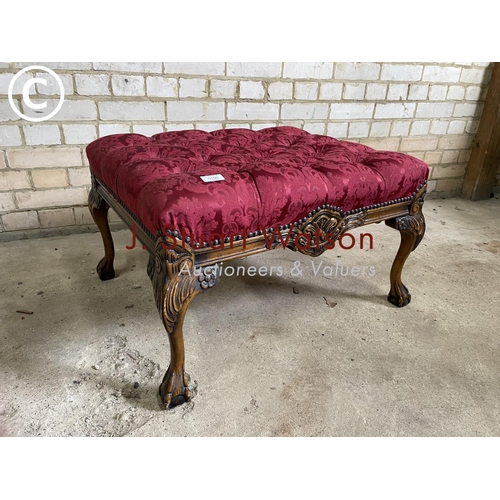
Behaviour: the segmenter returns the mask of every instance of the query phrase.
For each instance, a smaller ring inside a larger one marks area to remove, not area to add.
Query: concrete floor
[[[284,266],[284,277],[223,277],[218,286],[193,300],[185,321],[187,365],[195,395],[191,402],[166,412],[159,405],[156,391],[169,360],[168,340],[155,307],[150,281],[146,274],[147,252],[125,249],[131,234],[124,230],[115,232],[117,279],[101,283],[94,270],[103,253],[99,233],[0,243],[0,435],[16,436],[500,436],[500,223],[500,196],[494,199],[473,203],[461,199],[429,200],[424,205],[428,231],[420,247],[410,256],[402,275],[414,298],[409,306],[400,310],[386,302],[389,270],[399,242],[399,233],[382,224],[367,226],[353,233],[372,232],[374,249],[333,250],[314,260],[290,251],[278,250],[247,258],[238,265]],[[317,267],[322,260],[325,265],[374,266],[375,276],[314,276],[312,261]],[[290,277],[294,261],[300,261],[304,276]],[[33,311],[24,315],[16,310]]]

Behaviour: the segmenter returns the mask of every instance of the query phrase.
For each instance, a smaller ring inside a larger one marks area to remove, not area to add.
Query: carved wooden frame
[[[412,196],[346,212],[332,205],[323,205],[295,223],[280,227],[280,234],[270,243],[267,230],[249,234],[247,238],[238,237],[228,246],[215,250],[207,245],[191,246],[184,241],[182,245],[175,238],[176,234],[158,234],[154,236],[101,181],[92,175],[92,186],[89,196],[89,209],[103,237],[105,255],[98,264],[97,271],[101,280],[112,279],[115,275],[113,266],[114,248],[107,217],[108,209],[112,208],[129,227],[135,229],[138,240],[145,246],[149,253],[147,272],[152,282],[156,304],[169,338],[170,346],[170,364],[159,390],[162,401],[169,408],[188,401],[191,396],[188,386],[189,380],[184,368],[185,360],[183,333],[183,321],[190,302],[199,293],[216,285],[220,278],[217,268],[218,263],[258,253],[281,246],[288,239],[287,248],[315,257],[322,254],[330,243],[356,227],[384,221],[389,226],[400,231],[401,242],[390,272],[390,290],[387,300],[399,307],[407,306],[411,299],[411,295],[401,279],[402,270],[407,257],[419,244],[425,234],[425,220],[422,210],[426,188],[424,183]],[[311,242],[300,241],[307,234]]]

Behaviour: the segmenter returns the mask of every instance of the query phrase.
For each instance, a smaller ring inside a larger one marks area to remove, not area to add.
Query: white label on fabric
[[[205,183],[218,181],[225,180],[223,176],[220,174],[211,174],[213,175],[200,176],[200,177],[204,183],[205,181]]]

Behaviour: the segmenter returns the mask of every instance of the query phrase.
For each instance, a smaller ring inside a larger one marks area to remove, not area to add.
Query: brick
[[[264,87],[262,82],[258,81],[240,81],[240,98],[245,99],[258,99],[260,100],[264,98],[265,92]]]
[[[0,212],[6,212],[10,211],[15,210],[16,207],[11,193],[0,193]]]
[[[435,191],[436,185],[436,181],[432,180],[431,180],[427,182],[427,193],[429,194],[434,191]]]
[[[26,211],[24,212],[15,212],[3,215],[2,220],[4,227],[6,231],[21,230],[38,228],[40,226],[37,213],[36,211]]]
[[[487,84],[491,76],[491,72],[485,68],[477,69],[469,69],[463,68],[460,78],[460,82],[466,83],[481,84]]]
[[[40,65],[55,70],[86,70],[91,69],[91,62],[22,62],[18,63],[14,63],[15,68],[22,68],[33,65]]]
[[[460,150],[448,150],[443,152],[441,163],[443,164],[447,164],[452,163],[456,164],[458,161]]]
[[[347,138],[348,123],[347,125],[347,123],[331,122],[327,124],[327,135],[328,135],[335,138]]]
[[[224,120],[224,103],[218,102],[196,102],[183,101],[179,102],[167,102],[167,115],[169,121],[180,121],[184,122],[189,121],[203,120],[212,121]]]
[[[411,100],[426,100],[428,95],[429,85],[417,84],[410,84],[408,94],[408,99]]]
[[[61,109],[52,120],[63,121],[78,121],[97,120],[97,111],[95,102],[90,100],[65,100]]]
[[[148,96],[155,97],[177,97],[178,93],[178,83],[176,78],[169,78],[158,76],[147,76],[146,79],[146,92]]]
[[[472,100],[476,101],[480,99],[482,91],[482,88],[478,86],[472,86],[467,88],[465,95],[465,99],[468,100]]]
[[[145,136],[149,137],[156,134],[164,132],[163,124],[160,123],[156,124],[133,124],[133,132],[139,134],[145,135]]]
[[[13,87],[12,94],[16,96],[21,96],[23,91],[24,86],[29,80],[33,78],[34,74],[30,71],[19,76],[16,81]],[[16,74],[17,73],[0,73],[0,95],[7,96],[9,86]],[[36,92],[35,86],[29,86],[29,94],[33,96]]]
[[[251,127],[253,131],[254,130],[261,130],[267,128],[276,127],[278,123],[274,122],[269,122],[267,123],[253,123]]]
[[[438,143],[438,138],[432,137],[427,137],[423,138],[417,137],[401,138],[401,142],[399,150],[403,152],[410,151],[427,151],[436,150]]]
[[[57,125],[45,125],[30,125],[24,126],[24,132],[27,145],[52,145],[61,144],[61,140],[59,128]]]
[[[408,136],[411,122],[407,120],[405,121],[397,120],[392,123],[390,135],[394,137],[397,136]]]
[[[59,227],[71,225],[75,225],[75,219],[74,212],[72,208],[60,208],[62,209],[44,210],[40,210],[38,211],[40,222],[41,227],[47,227],[45,228],[55,227]]]
[[[372,123],[369,136],[372,137],[385,137],[389,136],[391,124],[392,123],[388,121],[386,122],[376,122]]]
[[[465,132],[465,128],[467,124],[468,123],[464,120],[454,120],[450,121],[449,126],[447,132],[449,134],[455,134],[457,135],[466,133]]]
[[[302,100],[317,100],[318,96],[318,90],[319,86],[317,82],[295,82],[294,95],[295,99]]]
[[[453,111],[454,103],[418,103],[415,116],[417,118],[441,118],[452,117]]]
[[[453,165],[451,166],[436,166],[433,170],[432,175],[432,179],[435,180],[447,178],[460,178],[461,182],[465,174],[466,170],[466,166]]]
[[[83,207],[73,207],[75,222],[76,225],[93,225],[95,224],[89,210],[87,206]]]
[[[0,122],[17,121],[21,118],[14,112],[11,106],[9,101],[6,99],[0,101]],[[14,99],[14,103],[18,110],[21,109],[19,100]]]
[[[140,73],[162,73],[162,63],[146,62],[94,62],[92,67],[96,70],[125,72]]]
[[[466,133],[470,134],[474,134],[477,132],[479,124],[479,120],[468,120],[467,123],[465,130]]]
[[[388,89],[386,84],[374,83],[369,83],[366,88],[366,92],[365,99],[370,100],[385,100],[387,95],[387,89]]]
[[[459,85],[450,85],[448,88],[448,92],[446,98],[446,99],[451,100],[463,100],[465,93],[465,88]]]
[[[409,85],[407,84],[390,84],[388,89],[387,100],[406,100],[408,95]]]
[[[409,118],[414,116],[416,104],[414,103],[402,102],[404,103],[376,103],[374,118],[376,119],[383,118]]]
[[[330,119],[344,119],[348,120],[355,119],[367,119],[372,118],[374,110],[375,105],[371,103],[332,103],[331,106]]]
[[[149,121],[161,121],[165,120],[165,108],[164,103],[159,102],[141,101],[132,102],[128,101],[109,101],[107,102],[100,102],[98,105],[101,120],[109,120],[116,121],[120,120],[127,121],[136,121],[140,120]],[[174,103],[178,104],[182,103]]]
[[[82,160],[80,148],[71,147],[73,148],[39,148],[33,149],[11,150],[7,151],[7,157],[11,168],[27,168],[50,167],[65,167],[82,166]]]
[[[456,103],[455,109],[453,113],[453,117],[477,117],[481,116],[483,105],[474,103]]]
[[[179,81],[179,97],[201,97],[199,98],[207,97],[208,93],[208,84],[207,80],[194,78],[190,79],[180,78]]]
[[[45,208],[52,207],[82,205],[87,203],[87,196],[85,188],[68,188],[66,189],[50,189],[38,191],[22,191],[15,193],[16,198],[20,209]]]
[[[333,63],[327,62],[284,62],[283,78],[304,79],[331,79],[333,71]]]
[[[144,77],[136,75],[112,75],[111,80],[112,90],[114,95],[119,96],[144,96],[145,92]]]
[[[9,191],[19,189],[31,188],[31,185],[29,181],[28,176],[26,171],[19,171],[3,170],[0,174],[0,191]]]
[[[424,69],[422,80],[425,81],[445,83],[443,82],[452,83],[458,82],[460,78],[461,68],[452,67],[430,66],[426,66]]]
[[[204,123],[196,124],[196,128],[197,130],[201,130],[209,132],[222,129],[223,127],[222,123],[218,122],[214,122],[216,123]]]
[[[237,82],[233,80],[211,80],[210,85],[210,97],[213,98],[234,99],[236,94]]]
[[[441,179],[436,181],[436,185],[435,192],[448,192],[448,194],[452,194],[456,191],[460,190],[462,185],[463,181],[462,179]]]
[[[410,135],[428,135],[430,131],[430,124],[431,124],[430,120],[417,120],[419,121],[414,121],[411,125],[410,131]]]
[[[281,73],[281,63],[277,62],[227,62],[227,76],[238,76],[268,78],[280,77]]]
[[[328,104],[324,103],[283,103],[281,107],[281,119],[303,119],[307,120],[316,119],[326,119],[328,116]]]
[[[348,138],[355,138],[368,137],[369,133],[370,124],[367,122],[353,122],[349,124]]]
[[[64,140],[66,144],[79,144],[86,145],[91,142],[97,138],[96,127],[95,125],[85,124],[64,124],[63,127]]]
[[[424,161],[430,165],[433,164],[439,164],[441,161],[442,156],[442,152],[436,151],[429,151],[425,153],[424,157]]]
[[[398,151],[399,139],[392,138],[382,138],[380,139],[362,139],[361,143],[365,145],[373,148],[377,150],[392,151]]]
[[[269,84],[268,91],[270,101],[271,100],[288,100],[292,99],[293,87],[293,82],[273,82]]]
[[[261,103],[240,102],[236,103],[227,103],[227,118],[230,120],[274,120],[278,119],[279,109],[279,105],[274,103]],[[302,117],[305,119],[308,117],[304,116]]]
[[[89,96],[100,95],[111,95],[110,86],[110,80],[109,76],[105,74],[101,74],[83,75],[77,74],[75,76],[76,86],[76,90],[79,95]]]
[[[463,135],[459,135],[455,136],[447,135],[449,136],[444,136],[439,139],[439,149],[467,149],[471,146],[472,142],[472,136]]]
[[[168,131],[181,131],[195,128],[195,124],[191,123],[166,123],[165,127],[167,132]]]
[[[322,100],[341,100],[342,96],[343,84],[341,83],[325,83],[321,82],[320,88],[319,99]]]
[[[99,124],[98,129],[99,133],[99,137],[102,137],[110,135],[117,134],[130,133],[130,125],[121,123],[116,123],[114,124]]]
[[[303,130],[313,134],[319,134],[324,135],[325,133],[326,127],[326,123],[324,122],[305,122],[304,125]]]
[[[341,62],[336,64],[335,73],[335,78],[341,80],[377,80],[380,70],[380,64],[374,63],[362,63]]]
[[[344,100],[363,100],[366,88],[366,84],[362,83],[358,83],[352,84],[347,83],[344,87]]]
[[[39,170],[33,170],[32,173],[33,185],[37,188],[45,188],[66,187],[68,184],[67,174],[65,169],[43,169]]]
[[[250,129],[251,127],[250,123],[226,123],[224,127],[226,129],[239,129],[243,128],[246,129]]]
[[[225,63],[221,62],[165,62],[165,73],[168,74],[204,75],[225,75]]]
[[[449,121],[445,120],[433,120],[431,123],[431,128],[430,130],[431,134],[442,135],[446,134],[449,125]]]
[[[0,147],[9,146],[18,146],[22,144],[22,140],[20,130],[18,126],[6,126],[2,125],[0,128]]]
[[[447,95],[448,89],[449,88],[445,85],[431,85],[430,87],[428,99],[431,100],[445,100]]]
[[[70,185],[75,186],[86,186],[90,185],[91,178],[90,175],[90,170],[87,166],[82,168],[74,168],[68,169],[69,179]]]
[[[45,72],[40,72],[35,75],[38,78],[42,78],[46,80],[46,84],[38,83],[36,85],[37,90],[39,94],[44,95],[60,95],[61,91],[60,90],[59,84],[53,76]],[[72,75],[62,74],[58,74],[59,77],[63,85],[65,95],[70,95],[74,94],[73,80]]]
[[[461,162],[468,162],[470,158],[472,152],[469,148],[469,150],[462,150],[459,152],[459,156],[458,161]]]
[[[397,81],[407,81],[405,82],[419,81],[422,75],[423,67],[422,65],[415,65],[393,64],[382,64],[380,80]]]
[[[4,151],[0,151],[0,169],[3,169],[7,167],[6,162],[4,154]]]

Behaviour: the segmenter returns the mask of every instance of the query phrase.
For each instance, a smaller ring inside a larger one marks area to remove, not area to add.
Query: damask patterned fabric
[[[294,127],[274,127],[256,131],[245,129],[230,129],[207,132],[197,130],[175,131],[157,134],[150,138],[137,134],[119,134],[103,137],[89,144],[86,150],[91,170],[142,223],[154,235],[165,228],[174,229],[203,242],[203,235],[219,233],[224,236],[253,232],[279,225],[287,225],[307,216],[313,210],[327,203],[347,211],[410,196],[427,180],[429,169],[425,163],[411,156],[395,152],[378,151],[364,145],[313,134]],[[205,183],[201,176],[220,174],[224,179]]]

